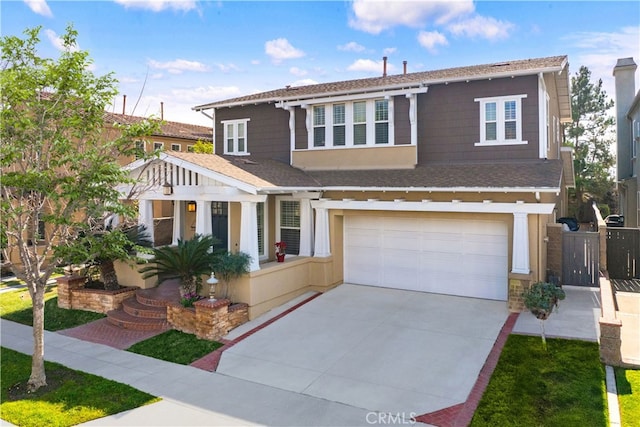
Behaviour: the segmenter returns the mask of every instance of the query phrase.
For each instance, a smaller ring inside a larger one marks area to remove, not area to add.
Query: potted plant
[[[285,255],[285,251],[287,246],[285,242],[284,241],[280,241],[275,243],[275,255],[276,253],[277,262],[284,262]]]
[[[554,284],[546,282],[537,282],[530,286],[523,294],[524,304],[540,322],[543,346],[546,350],[546,341],[544,325],[544,321],[551,315],[553,308],[558,306],[558,301],[565,299],[566,294],[562,289]]]

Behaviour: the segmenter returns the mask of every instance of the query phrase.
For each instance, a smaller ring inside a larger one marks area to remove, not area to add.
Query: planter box
[[[119,309],[123,301],[135,295],[136,288],[132,287],[123,288],[113,291],[97,289],[88,289],[84,287],[86,279],[80,276],[64,276],[56,279],[58,286],[58,306],[62,308],[83,310],[106,314],[109,311]]]

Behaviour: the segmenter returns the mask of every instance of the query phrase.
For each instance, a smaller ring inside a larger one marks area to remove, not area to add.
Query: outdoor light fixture
[[[214,296],[215,292],[215,286],[218,282],[218,281],[215,277],[214,273],[212,270],[210,278],[206,281],[209,284],[210,288],[209,299],[211,300],[215,300]]]
[[[197,206],[195,201],[189,201],[187,204],[187,211],[190,212],[196,212],[196,206]]]
[[[170,183],[166,182],[163,185],[163,195],[165,195],[167,196],[172,194],[173,192],[172,186]]]

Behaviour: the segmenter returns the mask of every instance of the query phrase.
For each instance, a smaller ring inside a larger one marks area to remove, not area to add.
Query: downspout
[[[207,114],[204,110],[200,110],[200,113],[204,115],[206,117],[212,120],[212,136],[213,154],[217,154],[215,152],[215,108],[212,108],[212,113],[211,115]]]

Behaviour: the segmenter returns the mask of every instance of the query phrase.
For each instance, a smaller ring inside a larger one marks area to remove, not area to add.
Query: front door
[[[221,249],[228,250],[228,202],[214,202],[212,204],[212,235],[221,242],[213,246],[216,249]]]

